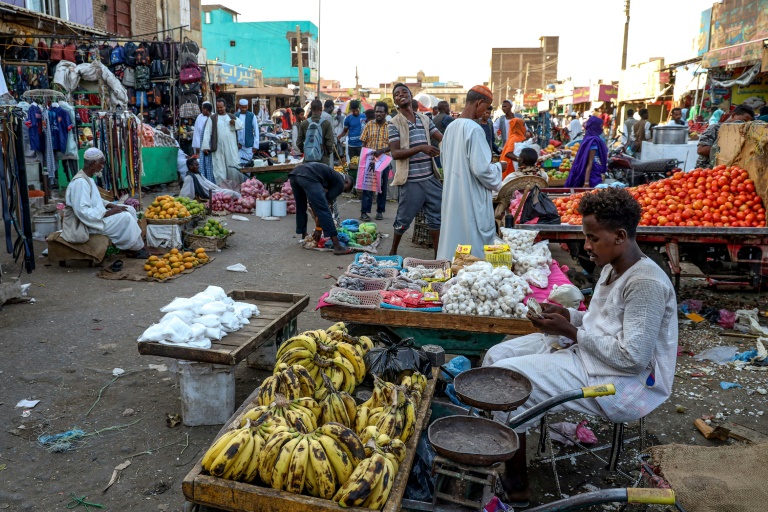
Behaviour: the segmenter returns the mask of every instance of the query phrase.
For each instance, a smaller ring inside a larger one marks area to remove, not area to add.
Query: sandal
[[[117,260],[111,265],[110,269],[113,273],[117,273],[121,271],[123,267],[123,261],[121,260]]]
[[[148,259],[150,256],[149,252],[144,249],[140,249],[142,250],[137,251],[132,254],[128,254],[130,258],[139,259]]]

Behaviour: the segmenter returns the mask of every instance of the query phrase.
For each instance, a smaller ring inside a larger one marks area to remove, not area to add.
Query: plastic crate
[[[381,268],[394,268],[400,270],[403,266],[403,258],[397,255],[391,256],[382,256],[368,255],[373,257],[376,261],[386,261],[390,262],[394,261],[398,264],[394,266],[385,266]],[[354,263],[359,263],[360,259],[364,253],[356,253]]]
[[[427,269],[438,269],[447,270],[451,268],[451,262],[448,260],[425,260],[414,258],[408,257],[403,261],[403,265],[404,271],[407,271],[407,268],[411,267],[415,267],[422,266]]]
[[[384,279],[391,279],[395,278],[399,275],[400,271],[396,269],[392,268],[382,267],[373,267],[380,269],[385,275]],[[353,277],[358,277],[357,275],[352,273],[352,269],[355,265],[353,262],[347,269],[347,274]],[[364,277],[363,275],[359,277]]]
[[[383,296],[380,291],[362,291],[364,292],[354,291],[335,287],[330,290],[328,297],[323,300],[330,304],[346,307],[360,309],[378,309],[383,301]],[[335,296],[342,292],[345,292],[354,297],[360,300],[361,304],[355,305],[336,300]]]

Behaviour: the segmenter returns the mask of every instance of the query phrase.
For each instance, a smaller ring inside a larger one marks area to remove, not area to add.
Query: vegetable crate
[[[202,248],[208,251],[220,252],[223,248],[227,247],[227,239],[235,233],[230,231],[225,237],[220,237],[197,235],[187,231],[188,232],[184,232],[184,243],[190,250],[194,250],[198,248]]]
[[[343,508],[333,501],[300,494],[295,494],[258,485],[232,481],[204,474],[199,460],[182,482],[182,490],[186,499],[191,502],[232,512],[254,511],[289,512],[300,510],[304,512],[372,512],[368,509],[355,507]],[[402,500],[415,458],[417,445],[431,415],[431,405],[439,370],[433,369],[433,378],[429,380],[416,414],[415,431],[406,444],[406,455],[398,470],[390,495],[382,509],[385,512],[396,512],[400,510]],[[241,418],[256,400],[259,391],[258,387],[226,424],[216,437],[217,440],[233,423],[239,424]]]

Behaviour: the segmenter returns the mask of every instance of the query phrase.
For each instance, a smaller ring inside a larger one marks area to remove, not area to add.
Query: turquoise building
[[[298,55],[296,25],[300,27],[302,43],[304,81],[306,85],[318,83],[318,27],[309,21],[237,22],[239,13],[222,5],[203,5],[202,46],[207,52],[207,60],[212,61],[217,59],[221,62],[236,66],[251,67],[262,70],[265,85],[282,86],[289,84],[298,84]]]

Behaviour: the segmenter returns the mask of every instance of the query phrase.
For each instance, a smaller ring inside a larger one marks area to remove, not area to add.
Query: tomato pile
[[[766,211],[761,199],[755,191],[755,184],[748,176],[747,171],[737,167],[718,166],[713,169],[696,169],[688,173],[678,172],[668,178],[656,182],[627,189],[642,206],[641,226],[694,226],[717,227],[764,227],[766,223]],[[584,193],[554,199],[563,224],[582,224],[582,218],[577,211],[578,203]]]

